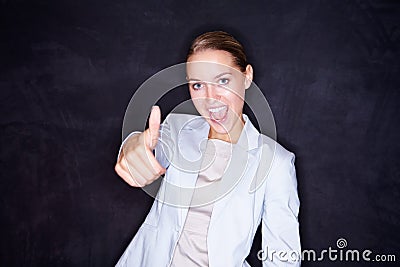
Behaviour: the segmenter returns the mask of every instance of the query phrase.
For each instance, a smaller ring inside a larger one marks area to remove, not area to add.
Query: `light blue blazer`
[[[224,185],[222,191],[216,190],[214,205],[210,221],[207,240],[209,263],[210,267],[249,266],[245,260],[250,251],[255,233],[260,222],[262,223],[262,248],[264,252],[258,254],[263,261],[263,266],[300,266],[300,261],[293,261],[295,253],[301,252],[299,233],[298,214],[300,205],[297,192],[297,184],[294,163],[294,154],[288,151],[272,139],[258,132],[246,115],[243,115],[245,125],[237,143],[233,149],[230,166],[222,178]],[[186,189],[195,187],[198,172],[190,170],[186,171],[185,167],[194,166],[200,162],[203,145],[208,136],[210,126],[205,119],[199,116],[180,114],[170,114],[162,125],[160,139],[155,150],[156,159],[167,169],[157,196],[147,217],[120,259],[116,266],[145,267],[168,267],[171,263],[173,254],[183,228],[192,194]]]

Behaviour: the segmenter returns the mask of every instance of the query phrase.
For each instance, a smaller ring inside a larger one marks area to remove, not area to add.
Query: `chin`
[[[234,114],[231,113],[233,112],[226,112],[225,116],[219,119],[216,119],[210,112],[206,111],[201,113],[204,118],[206,118],[207,122],[209,123],[210,127],[212,127],[214,131],[221,134],[225,134],[229,133],[232,128],[233,128],[234,122],[236,118],[234,118]]]
[[[207,118],[207,120],[210,126],[216,133],[221,134],[229,134],[229,133],[231,130],[231,125],[225,122],[226,123],[220,122],[218,122],[209,118]]]

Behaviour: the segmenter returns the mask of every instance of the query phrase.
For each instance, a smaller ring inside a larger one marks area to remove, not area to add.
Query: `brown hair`
[[[225,32],[221,31],[213,31],[211,32],[207,32],[199,36],[192,42],[191,46],[187,55],[187,60],[192,55],[197,52],[202,51],[209,49],[216,50],[222,50],[230,53],[233,58],[234,63],[235,63],[243,73],[246,69],[247,63],[246,55],[243,46],[231,35]]]

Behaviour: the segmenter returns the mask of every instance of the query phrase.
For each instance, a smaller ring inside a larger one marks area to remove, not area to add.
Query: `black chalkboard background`
[[[1,207],[0,266],[114,266],[145,217],[153,200],[140,189],[130,188],[114,173],[114,165],[121,138],[123,116],[130,98],[141,83],[161,69],[183,61],[191,39],[204,31],[220,29],[230,32],[244,44],[255,70],[255,81],[267,97],[275,116],[279,142],[295,153],[301,203],[300,221],[303,248],[317,250],[336,248],[336,239],[345,238],[350,249],[370,249],[376,254],[396,254],[398,267],[400,259],[400,197],[399,86],[400,1],[286,1],[278,0],[258,2],[234,1],[71,1],[35,1],[1,0],[0,5],[0,29],[1,147],[0,162],[1,170],[0,191]],[[324,262],[305,261],[302,266],[396,266],[396,264],[371,262]],[[261,266],[255,256],[261,239],[258,233],[249,261],[254,266]]]

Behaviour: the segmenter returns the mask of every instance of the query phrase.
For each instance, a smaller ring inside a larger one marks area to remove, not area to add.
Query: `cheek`
[[[191,99],[195,105],[200,106],[204,105],[208,98],[207,99],[207,95],[204,90],[197,90],[199,91],[190,90],[190,93]]]
[[[226,96],[226,98],[230,106],[235,110],[241,110],[243,107],[244,103],[244,90],[242,90],[243,92],[237,91],[233,92],[229,92]]]
[[[189,90],[190,95],[191,99],[194,103],[197,102],[198,102],[199,98],[200,98],[198,93],[193,91],[194,90]]]
[[[192,98],[192,101],[195,107],[198,109],[202,106],[201,100],[199,99]]]
[[[242,112],[244,104],[244,101],[238,98],[237,97],[236,101],[231,101],[231,106],[232,110],[233,110],[237,113],[238,113]]]
[[[191,95],[191,99],[193,103],[193,104],[199,113],[202,113],[202,111],[204,108],[204,102],[203,98],[195,94]]]

